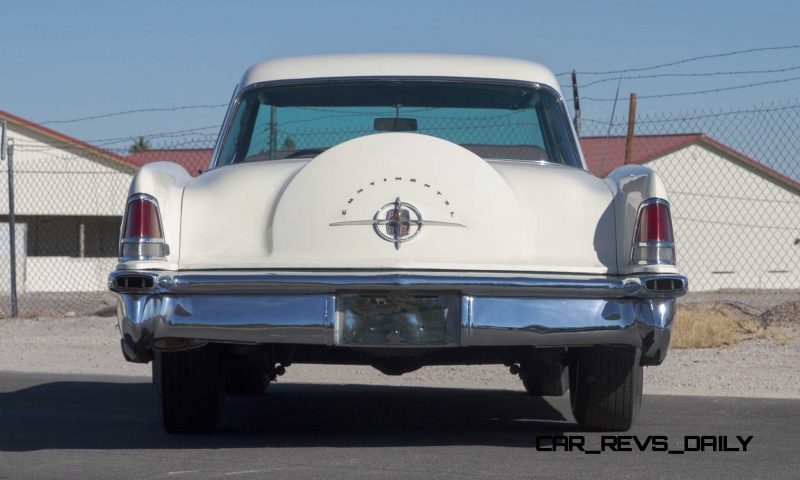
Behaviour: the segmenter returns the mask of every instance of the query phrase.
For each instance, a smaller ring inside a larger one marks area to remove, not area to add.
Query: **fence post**
[[[14,152],[14,143],[13,139],[7,139],[7,124],[4,120],[2,123],[2,133],[0,141],[0,159],[4,160],[8,159],[8,179],[9,191],[8,195],[9,217],[9,244],[10,266],[10,290],[11,312],[13,319],[18,316],[17,288],[16,281],[16,248],[14,194],[13,164]]]
[[[580,136],[580,122],[581,114],[577,81],[576,76],[576,72],[574,69],[571,73],[572,87],[573,94],[574,112],[574,128],[577,135]]]

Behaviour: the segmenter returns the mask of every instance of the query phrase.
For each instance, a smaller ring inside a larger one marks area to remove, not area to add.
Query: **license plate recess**
[[[336,344],[344,346],[406,347],[428,347],[455,346],[459,344],[460,322],[460,298],[457,294],[362,293],[364,294],[347,293],[337,295]]]

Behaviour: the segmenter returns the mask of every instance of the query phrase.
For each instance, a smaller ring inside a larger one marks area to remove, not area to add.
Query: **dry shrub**
[[[771,337],[763,327],[757,316],[734,304],[724,303],[681,304],[677,309],[671,344],[672,348],[707,348],[729,346],[748,339]]]
[[[768,310],[761,315],[762,324],[767,327],[786,327],[788,328],[800,326],[800,301],[790,301],[778,305]]]

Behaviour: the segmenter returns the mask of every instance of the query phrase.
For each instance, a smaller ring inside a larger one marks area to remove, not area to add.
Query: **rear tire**
[[[214,346],[205,346],[200,348],[178,352],[156,352],[153,362],[153,382],[158,410],[165,430],[170,433],[188,433],[209,432],[215,430],[222,414],[224,402],[224,385],[219,369],[218,355]]]
[[[642,397],[643,368],[639,363],[638,350],[613,348],[593,348],[578,352],[570,368],[570,398],[573,415],[578,423],[583,429],[605,431],[625,431],[631,428],[639,413]]]

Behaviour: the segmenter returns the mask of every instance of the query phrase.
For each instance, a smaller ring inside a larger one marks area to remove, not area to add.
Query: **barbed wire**
[[[647,114],[637,117],[636,121],[636,125],[664,123],[685,122],[691,120],[698,120],[730,116],[740,114],[745,114],[775,112],[790,110],[800,109],[800,101],[795,101],[789,104],[773,103],[755,108],[745,109],[712,111],[705,113],[697,113],[696,111],[690,114],[683,112],[663,112],[655,114]],[[609,119],[597,119],[582,117],[581,122],[600,124],[598,125],[609,125]],[[613,121],[612,126],[622,126],[627,125],[627,117],[618,117],[620,121]]]
[[[673,77],[677,78],[686,77],[702,77],[725,76],[760,74],[781,73],[791,71],[800,70],[800,66],[794,66],[776,69],[754,70],[726,71],[707,72],[685,73],[665,73],[646,75],[621,76],[623,80],[631,80]],[[599,84],[606,83],[618,80],[621,77],[608,77],[610,78],[599,79],[579,86],[579,88],[587,88]]]
[[[113,176],[124,175],[124,172],[106,171],[90,171],[86,170],[78,171],[50,170],[30,170],[18,169],[14,169],[15,174],[37,174],[60,175],[71,175],[75,176],[94,175]]]
[[[793,45],[773,46],[730,51],[721,53],[697,56],[645,67],[635,67],[617,70],[601,71],[576,71],[576,74],[583,75],[612,75],[653,70],[709,59],[720,58],[745,54],[768,51],[775,51],[795,49],[800,48],[800,44]],[[557,76],[571,75],[572,71],[558,73]]]
[[[87,143],[98,145],[104,142],[114,143],[114,141],[126,141],[135,140],[139,137],[143,137],[147,139],[162,138],[174,136],[174,135],[191,133],[220,128],[220,124],[215,124],[202,127],[196,127],[187,129],[162,132],[151,133],[139,135],[116,137],[105,138],[86,140]]]
[[[674,92],[646,95],[637,95],[637,100],[645,99],[664,98],[684,96],[701,95],[754,87],[774,84],[785,83],[800,80],[800,76],[781,79],[773,80],[733,86],[682,92]],[[614,101],[617,99],[610,97],[603,98],[580,96],[580,100],[585,101],[608,102]],[[623,97],[618,101],[629,101],[629,98]],[[565,100],[571,102],[573,98],[569,98]]]
[[[112,152],[121,152],[128,153],[128,147],[112,148],[108,146],[126,142],[135,142],[137,138],[141,136],[148,140],[174,138],[181,139],[168,146],[172,147],[184,143],[189,143],[196,145],[202,141],[212,145],[216,140],[217,133],[199,133],[204,130],[219,129],[221,125],[212,125],[210,126],[165,132],[158,132],[150,134],[91,140],[84,142],[96,147]],[[70,141],[62,140],[52,140],[45,144],[35,140],[17,139],[14,146],[21,151],[37,151],[41,152],[59,150],[71,151],[84,148]]]
[[[788,50],[800,48],[800,44],[754,48],[692,57],[655,65],[614,70],[602,71],[579,71],[575,73],[582,75],[614,75],[652,70],[704,60],[759,52]],[[133,114],[159,112],[170,112],[186,110],[220,108],[228,106],[228,103],[212,104],[188,105],[168,107],[156,107],[119,111],[68,119],[54,119],[39,122],[43,125],[58,124],[67,124]],[[648,76],[634,76],[622,77],[626,79],[654,78],[661,76],[700,76],[733,75],[764,73],[776,73],[797,70],[800,66],[779,69],[724,72],[669,74],[663,74]],[[800,77],[786,79],[718,89],[705,90],[694,92],[680,92],[643,96],[638,98],[657,98],[700,94],[742,88],[792,81]],[[619,79],[615,78],[602,79],[582,85],[582,88]],[[613,101],[613,99],[604,99],[588,97],[581,97],[585,100],[594,101]],[[568,75],[572,72],[560,72],[557,76]],[[117,140],[124,140],[124,138],[117,138]],[[94,141],[106,141],[104,139]]]
[[[169,107],[158,107],[121,111],[69,119],[51,120],[40,122],[41,125],[52,124],[66,124],[79,122],[83,121],[99,119],[138,113],[161,112],[169,112],[185,110],[219,108],[228,106],[228,103],[220,104],[192,105]]]

